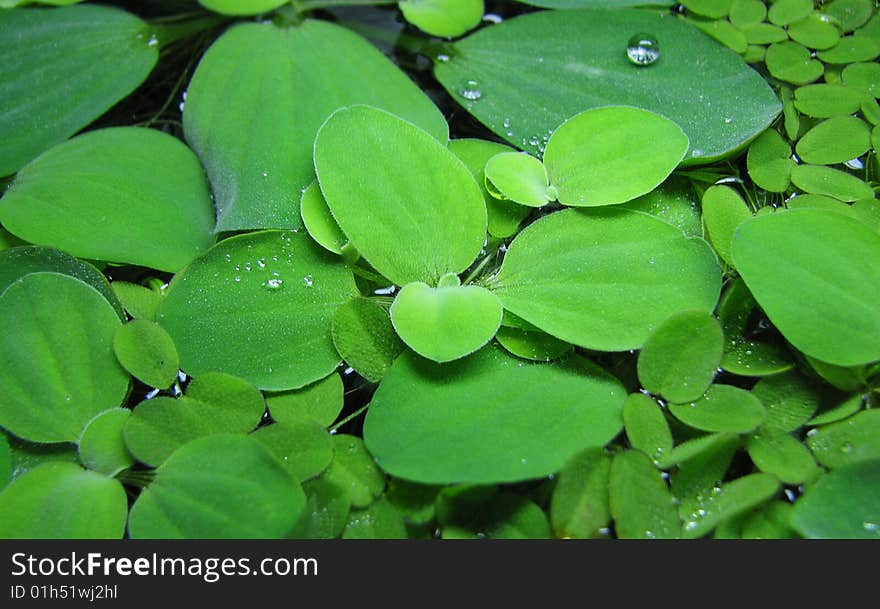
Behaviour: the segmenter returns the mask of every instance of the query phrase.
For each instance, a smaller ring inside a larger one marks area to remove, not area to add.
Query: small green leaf
[[[747,43],[751,45],[763,45],[786,41],[788,38],[786,31],[782,28],[766,23],[755,23],[741,27],[746,39]]]
[[[109,476],[113,476],[134,464],[134,460],[125,445],[123,434],[123,429],[131,414],[130,410],[123,408],[114,408],[99,414],[88,423],[79,440],[78,452],[80,461],[87,468]]]
[[[198,0],[201,5],[210,10],[221,14],[242,16],[251,15],[256,15],[273,10],[286,3],[286,0]]]
[[[426,33],[437,37],[458,37],[479,24],[483,15],[483,0],[401,0],[398,5],[405,19]]]
[[[560,472],[551,500],[550,515],[553,531],[557,537],[586,539],[597,536],[600,529],[608,525],[611,519],[608,494],[608,483],[612,458],[599,448],[591,448],[578,453],[567,462]]]
[[[858,394],[850,397],[842,401],[833,407],[823,411],[808,421],[806,425],[815,426],[819,426],[837,422],[847,418],[859,411],[863,407],[864,397]]]
[[[747,167],[750,178],[760,187],[773,192],[783,192],[788,188],[790,181],[790,174],[795,164],[791,158],[791,149],[778,132],[772,129],[768,129],[757,138],[749,147],[747,158]]]
[[[497,198],[510,200],[521,205],[532,207],[542,207],[555,198],[549,190],[549,179],[544,164],[536,158],[525,153],[509,152],[502,152],[492,157],[487,161],[484,171],[485,185],[488,192]]]
[[[817,429],[808,434],[807,443],[818,461],[826,467],[835,468],[862,461],[880,459],[880,410],[865,410],[846,419]]]
[[[783,113],[784,119],[783,124],[785,133],[789,140],[794,141],[797,139],[800,129],[800,114],[795,107],[793,101],[793,97],[790,89],[784,86],[780,88],[780,94],[783,104]]]
[[[730,10],[731,6],[731,0],[684,0],[682,3],[685,7],[694,13],[705,17],[717,19],[726,16]]]
[[[765,4],[759,0],[732,0],[730,5],[729,14],[729,20],[737,27],[763,22],[767,14],[767,8]]]
[[[658,539],[679,538],[681,533],[678,511],[669,488],[649,458],[640,452],[631,450],[619,453],[615,456],[611,465],[609,480],[609,497],[611,513],[614,519],[616,533],[619,539]]]
[[[300,211],[303,223],[312,238],[320,245],[332,253],[341,255],[343,246],[349,241],[339,227],[324,199],[317,181],[313,181],[303,192],[300,201]]]
[[[469,525],[478,537],[496,539],[538,539],[551,537],[551,529],[547,517],[537,504],[514,493],[502,492],[496,495],[485,505],[477,516]]]
[[[824,65],[819,61],[812,58],[808,49],[798,43],[790,41],[786,41],[769,45],[765,57],[766,66],[771,75],[783,81],[798,85],[803,85],[814,81],[821,77],[824,71]]]
[[[741,54],[746,52],[748,44],[746,36],[740,29],[725,19],[705,21],[694,19],[688,19],[690,23],[720,43],[737,53]]]
[[[746,448],[751,459],[762,472],[772,474],[787,484],[797,484],[809,481],[820,473],[813,457],[804,445],[792,436],[786,433],[779,432],[775,433],[760,433],[749,438],[746,444]]]
[[[428,525],[435,517],[435,503],[442,487],[431,485],[418,484],[398,479],[390,479],[385,497],[401,514],[408,525]]]
[[[337,418],[342,410],[344,403],[344,387],[340,374],[332,373],[325,378],[298,390],[266,394],[266,403],[273,420],[283,423],[297,423],[313,419],[325,427],[330,426]]]
[[[511,353],[519,357],[536,361],[551,361],[561,357],[572,350],[572,345],[543,332],[527,330],[502,326],[496,336],[498,343]]]
[[[305,421],[291,424],[276,423],[258,428],[251,435],[269,449],[276,458],[281,461],[296,480],[303,482],[320,474],[333,460],[333,446],[331,437],[321,425],[313,421]]]
[[[155,321],[156,313],[163,300],[163,296],[161,292],[147,288],[141,285],[122,281],[113,281],[112,286],[113,291],[129,315],[134,318]]]
[[[740,438],[733,434],[716,434],[696,438],[681,444],[674,452],[679,452],[686,457],[671,474],[671,483],[674,496],[679,500],[679,515],[684,519],[697,510],[706,500],[707,495],[718,493],[720,489],[719,481],[724,478],[740,445]]]
[[[386,498],[382,497],[364,509],[355,509],[350,512],[348,521],[342,534],[343,539],[403,539],[407,537],[406,527],[400,514],[396,509]]]
[[[405,349],[404,343],[399,338],[391,322],[388,311],[378,303],[367,298],[355,297],[338,308],[332,322],[332,338],[337,351],[346,363],[371,382],[379,382],[398,355]]]
[[[773,501],[751,515],[744,517],[741,528],[741,538],[746,539],[788,539],[799,538],[797,532],[793,530],[790,523],[794,506],[788,502],[780,501]]]
[[[116,331],[113,342],[114,351],[121,365],[133,376],[148,386],[166,389],[176,380],[179,366],[178,355],[173,340],[162,327],[151,321],[142,319],[132,321],[121,326]]]
[[[827,167],[814,165],[797,165],[792,170],[791,179],[795,186],[808,193],[827,195],[843,201],[849,202],[865,198],[872,198],[874,193],[869,185],[852,175],[839,170]]]
[[[772,498],[779,490],[780,484],[777,478],[769,474],[760,473],[747,475],[717,487],[717,492],[708,493],[702,502],[697,503],[693,512],[685,516],[683,531],[685,538],[692,539],[704,536],[721,522],[750,510]]]
[[[812,0],[778,0],[769,7],[768,14],[768,19],[771,23],[782,26],[790,25],[804,18],[813,12],[813,4]]]
[[[669,179],[652,191],[642,196],[620,205],[621,208],[647,213],[676,227],[687,237],[701,237],[703,233],[700,210],[698,204],[699,200],[696,195],[692,183],[687,179],[673,174]]]
[[[817,384],[795,370],[762,378],[752,389],[752,393],[761,401],[767,411],[767,416],[762,425],[762,429],[777,432],[789,432],[797,429],[806,423],[819,407],[821,395]]]
[[[622,203],[647,193],[664,181],[682,160],[688,148],[688,138],[677,124],[662,116],[643,109],[625,106],[612,106],[588,110],[569,119],[556,129],[547,144],[544,154],[544,162],[552,184],[557,189],[559,201],[567,206],[588,207]],[[647,149],[651,150],[650,156],[643,153]]]
[[[738,437],[730,433],[720,433],[701,436],[685,441],[674,447],[670,454],[660,462],[660,467],[666,469],[696,459],[702,459],[705,455],[720,452],[730,452],[731,457],[738,443]],[[726,464],[723,468],[726,472]]]
[[[713,186],[705,191],[701,203],[704,221],[709,239],[720,258],[732,266],[730,248],[735,230],[744,221],[753,216],[743,200],[737,192],[728,186]]]
[[[841,38],[837,27],[824,16],[814,13],[797,22],[790,25],[787,29],[788,36],[794,41],[811,49],[824,50],[835,46]]]
[[[321,477],[326,481],[334,483],[345,490],[351,501],[352,506],[358,508],[366,507],[381,495],[385,488],[386,478],[366,449],[363,442],[360,438],[345,434],[337,434],[332,437],[334,448],[334,458],[330,466]]]
[[[822,9],[824,13],[835,19],[843,32],[850,32],[864,25],[871,17],[874,12],[874,6],[871,0],[835,0],[825,5]]]
[[[855,538],[880,539],[880,460],[872,460],[843,466],[828,473],[811,486],[795,504],[791,521],[794,528],[806,538],[850,539]]]
[[[671,432],[663,411],[653,399],[640,393],[634,393],[629,396],[624,404],[623,413],[624,426],[629,443],[632,448],[639,450],[652,459],[656,464],[670,454],[673,447],[673,441]]]
[[[398,294],[390,309],[391,320],[397,333],[408,346],[421,355],[437,362],[448,362],[465,356],[475,351],[492,339],[500,326],[503,310],[498,297],[484,288],[472,285],[468,286],[453,285],[433,288],[421,282],[406,284]]]
[[[218,414],[223,419],[228,431],[250,431],[258,424],[266,409],[266,405],[262,394],[252,385],[244,380],[228,374],[219,372],[209,372],[194,378],[187,388],[186,396],[214,408]]]
[[[846,64],[860,62],[870,61],[876,58],[880,53],[880,42],[864,36],[846,36],[841,38],[837,44],[831,48],[818,53],[819,59],[827,63],[836,64]]]
[[[804,162],[820,165],[827,165],[845,162],[860,156],[871,148],[870,129],[862,120],[849,116],[838,116],[824,121],[818,124],[801,137],[796,147],[796,153]]]
[[[303,485],[303,489],[306,495],[306,506],[300,519],[297,524],[291,537],[301,539],[328,539],[340,537],[348,520],[351,504],[347,494],[344,489],[331,482],[319,478],[308,482]]]
[[[142,491],[131,510],[129,521],[129,533],[133,539],[159,538],[283,538],[289,535],[305,507],[305,497],[299,485],[271,452],[252,437],[234,435],[216,435],[192,441],[179,449],[157,470],[155,480]]]
[[[880,64],[873,63],[855,63],[847,65],[843,70],[841,75],[844,84],[848,87],[861,90],[866,91],[876,98],[880,98]]]
[[[709,388],[702,397],[687,404],[669,404],[669,410],[677,419],[694,428],[712,432],[728,432],[743,433],[753,430],[759,426],[766,417],[766,411],[759,399],[746,390],[734,386],[716,384]]]
[[[820,118],[827,118],[853,114],[859,110],[861,103],[861,96],[857,90],[851,87],[837,84],[819,84],[800,87],[795,90],[795,105],[799,111],[809,116]]]

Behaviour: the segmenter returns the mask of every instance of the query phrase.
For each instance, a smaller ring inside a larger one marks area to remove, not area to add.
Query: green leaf
[[[843,70],[841,74],[843,83],[848,87],[861,90],[866,91],[876,98],[880,98],[880,64],[873,63],[855,63],[847,65]]]
[[[5,49],[3,65],[0,69],[0,96],[4,101],[4,112],[0,120],[0,175],[12,174],[45,150],[61,142],[89,124],[138,87],[146,78],[158,59],[158,41],[152,36],[148,25],[133,15],[112,7],[85,5],[51,10],[23,9],[0,11],[0,48]],[[152,158],[157,163],[162,159]]]
[[[418,484],[392,478],[389,482],[385,497],[401,514],[408,525],[428,525],[435,519],[435,503],[442,487],[431,485]]]
[[[460,160],[432,136],[414,125],[384,111],[366,106],[356,106],[336,111],[319,130],[315,144],[315,165],[323,194],[341,228],[364,258],[379,272],[398,286],[420,280],[435,286],[441,275],[464,271],[478,255],[485,237],[487,217],[481,193],[470,172]]]
[[[731,23],[739,27],[746,25],[763,22],[767,14],[767,8],[765,4],[759,0],[732,0],[730,5],[729,14],[729,19]]]
[[[864,399],[862,395],[857,394],[846,399],[828,409],[821,412],[816,416],[809,420],[807,424],[813,426],[828,425],[826,424],[837,422],[847,418],[859,411],[863,405]]]
[[[407,535],[406,528],[400,514],[392,504],[388,502],[386,498],[382,497],[366,508],[352,510],[342,535],[343,539],[405,539]]]
[[[216,435],[195,440],[178,449],[156,472],[155,480],[143,490],[131,510],[129,521],[129,532],[132,538],[284,538],[290,533],[305,507],[305,497],[299,485],[277,459],[254,438],[234,435]]]
[[[80,257],[140,265],[171,272],[177,271],[213,244],[214,211],[207,182],[197,158],[184,144],[167,134],[155,130],[132,127],[118,127],[89,132],[52,148],[22,169],[0,203],[0,220],[7,229],[27,241],[59,248]]]
[[[499,272],[489,287],[500,297],[506,309],[559,339],[590,349],[614,351],[640,347],[655,328],[670,315],[684,309],[713,310],[720,288],[720,275],[714,255],[703,240],[685,238],[675,227],[643,213],[609,208],[590,210],[566,210],[543,217],[522,231],[512,243]]]
[[[569,344],[541,331],[533,331],[501,326],[498,331],[496,338],[499,344],[511,353],[519,357],[536,361],[550,361],[561,357],[572,350],[572,345]]]
[[[681,536],[681,530],[678,512],[668,486],[652,463],[650,459],[641,452],[630,450],[616,454],[610,467],[609,486],[609,495],[611,514],[613,515],[617,537],[623,539],[662,539],[677,538]]]
[[[783,102],[783,113],[784,119],[783,124],[785,133],[789,140],[793,141],[797,139],[800,129],[800,115],[794,105],[791,90],[786,87],[780,87],[780,95]]]
[[[792,436],[781,432],[775,433],[760,433],[749,438],[746,444],[746,448],[751,459],[760,470],[766,473],[772,474],[787,484],[798,484],[808,481],[817,476],[820,472],[813,457],[804,445]]]
[[[647,194],[619,206],[633,211],[640,211],[656,217],[676,227],[687,237],[701,237],[703,233],[700,211],[697,198],[690,180],[673,174],[668,180]]]
[[[791,25],[787,29],[788,36],[794,41],[812,49],[824,50],[835,46],[840,39],[840,34],[836,26],[825,16],[814,13]]]
[[[720,481],[725,477],[740,443],[738,436],[731,434],[716,434],[716,435],[704,436],[688,441],[677,447],[674,452],[691,452],[671,474],[671,483],[674,496],[679,500],[679,516],[685,518],[697,511],[708,495],[720,492]]]
[[[162,327],[151,321],[141,319],[132,321],[121,326],[116,331],[113,342],[114,351],[121,365],[133,376],[148,386],[160,388],[167,388],[176,380],[179,366],[178,355],[173,340]]]
[[[652,6],[668,6],[672,4],[671,0],[650,0],[649,3],[644,0],[517,0],[517,1],[531,6],[562,9],[599,8],[619,8],[643,6],[649,4]]]
[[[486,191],[484,169],[489,159],[497,154],[512,151],[509,147],[493,142],[476,139],[457,139],[449,142],[449,150],[465,163],[481,190],[487,207],[488,219],[488,231],[490,235],[500,238],[510,237],[516,233],[521,222],[530,212],[529,208],[518,205],[511,205],[505,201],[498,200]]]
[[[439,362],[447,362],[466,356],[480,348],[492,339],[500,326],[503,310],[498,297],[484,288],[472,285],[466,286],[457,285],[458,279],[453,276],[454,283],[433,288],[422,282],[406,284],[399,292],[390,309],[391,321],[397,333],[405,343],[417,353],[429,359]]]
[[[717,20],[704,21],[696,19],[690,19],[687,21],[714,39],[735,52],[741,54],[745,53],[747,49],[748,41],[745,35],[740,29],[733,25],[728,21],[723,19]]]
[[[827,118],[853,114],[859,110],[861,103],[861,96],[855,88],[838,84],[818,84],[801,87],[795,90],[795,105],[799,111],[809,116],[820,118]]]
[[[611,518],[608,495],[608,482],[612,458],[599,448],[589,448],[573,456],[561,470],[551,499],[550,514],[553,531],[557,537],[586,539],[597,536],[600,529],[608,525]]]
[[[345,490],[351,501],[352,506],[358,508],[364,508],[381,496],[386,484],[386,478],[364,446],[364,442],[358,437],[345,434],[337,434],[332,437],[334,448],[334,459],[322,478],[337,485]]]
[[[683,528],[684,538],[692,539],[704,536],[721,522],[750,510],[775,496],[780,487],[778,479],[770,474],[761,473],[746,475],[717,487],[717,491],[708,493],[702,502],[698,502],[693,512],[686,516]]]
[[[229,426],[227,430],[251,431],[260,420],[266,409],[266,405],[262,395],[254,386],[244,380],[228,374],[216,372],[203,373],[192,381],[187,388],[186,393],[187,397],[201,402],[213,408],[227,420],[222,424]]]
[[[855,538],[880,539],[880,459],[851,464],[831,471],[809,488],[795,504],[791,520],[792,526],[805,537],[814,538],[849,539]]]
[[[846,392],[853,392],[864,387],[867,382],[865,366],[851,367],[837,366],[806,356],[806,359],[810,367],[817,375],[834,387]]]
[[[344,489],[330,482],[319,478],[308,482],[303,485],[303,489],[306,495],[306,507],[291,536],[300,539],[329,539],[339,537],[342,533],[348,520],[351,503]]]
[[[747,167],[750,178],[760,187],[772,192],[783,192],[788,188],[790,181],[790,174],[795,164],[791,158],[791,149],[778,132],[772,129],[768,129],[757,138],[749,147],[747,158]]]
[[[230,28],[206,51],[188,87],[183,119],[186,138],[202,160],[212,185],[218,209],[217,231],[262,228],[292,228],[300,224],[296,203],[300,191],[314,181],[313,144],[318,128],[332,112],[343,106],[360,103],[372,104],[396,113],[427,130],[445,144],[448,127],[434,104],[398,69],[369,43],[346,29],[326,21],[308,20],[294,27],[280,28],[270,23],[246,23]]]
[[[487,162],[484,170],[485,188],[496,198],[509,200],[519,204],[531,207],[542,207],[555,198],[549,189],[549,179],[544,165],[536,158],[524,153],[510,152],[502,152],[493,156]]]
[[[864,36],[847,36],[841,38],[837,44],[828,50],[820,51],[818,54],[819,59],[827,63],[836,64],[844,64],[869,61],[875,59],[880,53],[880,41],[875,40]]]
[[[113,408],[97,415],[88,423],[79,440],[78,452],[80,461],[87,468],[112,477],[134,464],[134,460],[125,445],[123,434],[123,429],[131,414],[130,410],[123,408]]]
[[[701,436],[685,441],[674,447],[671,453],[665,458],[660,461],[660,467],[666,469],[696,459],[701,459],[707,454],[730,451],[731,457],[738,443],[738,436],[728,433],[720,433]],[[723,468],[726,472],[727,465]]]
[[[478,537],[497,539],[538,539],[551,537],[551,529],[547,517],[537,504],[527,499],[513,493],[501,492],[491,499],[473,521],[468,523]]]
[[[791,179],[795,186],[808,193],[827,195],[847,202],[865,198],[872,198],[874,193],[870,186],[853,175],[828,167],[812,165],[798,165],[792,168]]]
[[[557,189],[559,201],[567,206],[590,207],[626,202],[652,190],[665,180],[681,161],[688,148],[688,138],[677,124],[658,114],[635,107],[613,106],[588,110],[569,119],[557,128],[548,141],[544,155],[544,162],[552,185]]]
[[[724,337],[720,325],[712,315],[704,311],[683,311],[673,315],[662,322],[647,339],[638,357],[638,376],[642,386],[653,393],[662,395],[667,401],[682,402],[698,399],[710,386],[721,361]]]
[[[28,442],[4,433],[8,440],[12,455],[12,481],[39,466],[51,462],[61,462],[78,463],[77,444],[69,443],[39,444]]]
[[[114,281],[111,285],[113,292],[129,315],[136,319],[145,319],[151,321],[155,320],[156,313],[163,299],[163,293],[153,290],[141,285],[122,281]]]
[[[824,66],[820,61],[813,59],[807,48],[795,42],[789,41],[784,41],[768,46],[765,56],[766,66],[771,75],[783,81],[798,85],[803,85],[814,81],[821,77],[824,71]]]
[[[227,15],[256,15],[273,10],[286,3],[287,0],[198,0],[201,5],[210,10],[219,13]]]
[[[768,14],[768,18],[771,23],[781,26],[789,25],[798,21],[813,13],[813,4],[812,0],[777,0],[769,7]]]
[[[785,432],[794,431],[805,424],[819,407],[821,394],[816,384],[795,370],[762,378],[752,389],[752,393],[761,401],[767,412],[767,416],[762,425],[763,430]]]
[[[823,12],[835,19],[843,32],[850,32],[865,24],[871,17],[874,12],[874,6],[871,0],[836,0],[823,6]]]
[[[308,420],[316,421],[325,427],[330,426],[337,418],[342,410],[344,402],[344,387],[340,374],[332,373],[325,378],[301,389],[275,393],[266,393],[266,402],[273,421],[285,423],[297,423]]]
[[[520,16],[481,30],[454,44],[446,62],[441,57],[435,64],[435,76],[458,102],[498,136],[533,155],[540,155],[554,129],[574,115],[588,109],[612,105],[631,105],[658,113],[678,124],[690,141],[689,161],[701,162],[729,154],[764,130],[780,111],[779,103],[769,86],[735,54],[686,23],[655,12],[623,9],[613,10],[544,11]],[[636,66],[628,60],[625,51],[630,37],[635,33],[648,32],[659,42],[660,58],[649,66]],[[653,155],[633,145],[630,153],[639,155],[639,164],[653,162]],[[692,102],[702,96],[700,104]],[[738,95],[729,94],[733,87]]]
[[[753,216],[743,200],[735,190],[726,186],[712,186],[705,191],[701,203],[704,221],[709,239],[719,257],[728,264],[732,265],[730,249],[734,233],[738,225]]]
[[[870,129],[864,121],[851,116],[838,116],[824,121],[818,124],[802,136],[796,147],[796,153],[805,162],[820,165],[828,165],[838,163],[843,163],[851,159],[859,157],[871,148],[871,138]]]
[[[653,399],[640,393],[634,393],[629,396],[624,404],[623,413],[624,426],[629,443],[632,448],[639,450],[652,459],[656,464],[672,451],[674,441],[663,411]]]
[[[765,45],[784,41],[788,39],[786,31],[782,28],[766,23],[750,24],[741,28],[746,38],[747,43],[751,45]],[[763,61],[763,46],[762,49],[762,58],[758,61]]]
[[[4,489],[11,479],[13,471],[12,455],[8,439],[5,433],[0,433],[0,493]]]
[[[321,425],[314,421],[305,421],[291,424],[276,423],[258,428],[251,435],[269,449],[285,466],[295,479],[302,482],[319,475],[333,460],[333,445],[331,437]]]
[[[332,253],[341,255],[343,247],[347,244],[348,240],[339,227],[324,199],[317,181],[313,181],[303,192],[300,201],[300,211],[303,223],[309,234],[318,244]]]
[[[446,37],[458,37],[479,24],[483,15],[483,0],[402,0],[397,4],[406,20],[431,36]]]
[[[790,522],[794,506],[788,502],[780,501],[769,502],[765,507],[742,519],[741,535],[743,539],[791,539],[800,537],[792,528]]]
[[[344,361],[370,382],[379,382],[399,354],[406,348],[398,336],[391,322],[388,311],[380,304],[367,298],[355,297],[338,308],[333,319],[332,328],[333,341],[337,351]]]
[[[400,356],[381,382],[367,413],[364,429],[365,443],[381,467],[394,476],[423,483],[473,482],[486,483],[538,478],[556,471],[577,451],[590,446],[602,446],[618,433],[622,424],[620,413],[625,394],[619,382],[575,359],[558,364],[531,364],[515,358],[490,345],[470,357],[441,366],[408,352]]]
[[[221,242],[175,277],[157,314],[157,321],[171,336],[177,348],[183,370],[194,377],[208,371],[220,371],[238,376],[262,389],[279,390],[298,388],[325,377],[337,367],[339,358],[332,344],[330,329],[335,308],[355,294],[356,290],[351,272],[304,234],[292,232],[266,231],[232,237]]]
[[[880,260],[880,235],[858,221],[837,213],[820,210],[802,209],[764,215],[743,223],[738,230],[733,245],[733,255],[737,268],[751,291],[772,322],[792,344],[807,355],[838,365],[857,365],[880,359],[880,307],[873,286],[880,283],[880,267],[862,264],[864,260]]]
[[[122,322],[104,297],[93,288],[74,278],[54,273],[32,273],[11,284],[0,297],[0,325],[5,329],[0,335],[0,396],[0,425],[21,438],[37,442],[76,441],[88,421],[99,412],[118,405],[126,395],[130,379],[117,362],[112,349],[113,335]]]
[[[669,410],[677,419],[694,428],[712,432],[728,432],[743,433],[753,430],[760,425],[766,416],[766,410],[758,398],[746,390],[730,385],[717,384],[710,387],[702,397],[686,404],[669,404]]]
[[[45,463],[12,482],[0,495],[0,539],[121,539],[125,531],[127,510],[127,499],[124,489],[118,481],[97,473],[85,470],[72,463]]]
[[[826,467],[835,468],[862,461],[880,459],[880,410],[865,410],[846,419],[814,430],[808,434],[807,443],[818,461]]]
[[[719,18],[727,15],[731,7],[731,0],[685,0],[681,3],[693,13],[710,18]]]

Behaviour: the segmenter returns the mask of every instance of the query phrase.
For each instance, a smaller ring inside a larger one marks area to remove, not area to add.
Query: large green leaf
[[[85,470],[73,463],[52,462],[41,465],[12,482],[0,495],[0,538],[37,539],[78,539],[121,538],[125,532],[127,501],[124,489],[118,481],[97,473]]]
[[[880,459],[848,465],[832,471],[825,475],[796,502],[791,520],[794,528],[807,538],[855,538],[880,539]]]
[[[443,143],[447,140],[448,127],[434,104],[399,70],[369,43],[342,27],[323,21],[308,20],[291,28],[280,28],[270,23],[235,25],[216,41],[203,57],[189,86],[184,111],[185,136],[202,159],[214,190],[218,212],[217,231],[259,228],[289,228],[301,225],[297,205],[300,191],[313,181],[312,148],[317,129],[332,112],[343,106],[360,103],[371,104],[392,111],[422,127]]]
[[[398,286],[419,280],[435,286],[443,274],[463,272],[473,261],[482,247],[487,227],[487,213],[481,192],[468,168],[445,146],[419,127],[385,111],[367,106],[355,106],[336,111],[320,129],[315,141],[315,165],[322,192],[339,225],[355,247],[374,268]]]
[[[91,4],[51,10],[21,9],[0,11],[0,48],[4,48],[4,59],[0,67],[0,97],[3,101],[3,110],[0,114],[0,175],[11,174],[45,150],[62,141],[90,123],[140,85],[158,60],[157,39],[151,35],[149,26],[138,18],[119,9]]]
[[[880,359],[880,300],[875,286],[880,285],[880,236],[859,221],[835,212],[815,209],[802,209],[763,215],[743,223],[735,234],[732,251],[735,264],[749,288],[771,321],[790,342],[805,354],[830,363],[845,366],[864,364]]]
[[[337,258],[322,249],[302,232],[265,231],[233,237],[221,242],[175,277],[157,314],[157,320],[170,334],[177,348],[183,370],[194,376],[210,371],[220,371],[238,376],[263,389],[278,390],[298,388],[327,376],[340,363],[331,339],[330,331],[334,310],[356,293],[352,275]]]
[[[80,257],[140,265],[172,272],[177,271],[213,243],[214,211],[208,186],[198,159],[182,142],[160,131],[130,127],[119,127],[90,132],[54,147],[23,168],[0,203],[0,219],[8,230],[30,242],[56,247]]]
[[[617,10],[545,11],[518,17],[477,32],[451,46],[451,52],[438,56],[434,72],[445,88],[477,118],[504,139],[533,154],[541,154],[551,134],[563,121],[586,109],[610,105],[630,105],[657,112],[681,126],[690,141],[689,161],[702,161],[730,153],[761,132],[780,112],[780,104],[768,85],[734,53],[681,20],[654,12],[625,9]],[[628,60],[626,51],[630,37],[639,32],[649,33],[659,42],[660,58],[649,66],[636,66]],[[645,159],[651,156],[651,147],[639,150]]]
[[[641,347],[648,336],[664,319],[681,310],[694,309],[710,312],[717,302],[721,279],[715,256],[704,240],[687,238],[675,227],[644,213],[612,208],[599,208],[590,210],[565,210],[542,218],[521,232],[510,246],[500,271],[489,286],[500,296],[505,308],[552,335],[577,345],[593,349],[614,351]]]
[[[21,438],[38,442],[75,442],[90,419],[102,411],[119,405],[128,390],[129,378],[117,362],[112,347],[114,333],[121,323],[113,308],[95,289],[71,277],[54,273],[32,273],[13,283],[0,297],[0,384],[0,425]]]
[[[365,444],[383,469],[400,478],[427,483],[516,481],[543,476],[556,471],[574,454],[585,447],[604,445],[622,429],[621,408],[626,395],[619,382],[575,359],[559,364],[526,363],[495,347],[486,347],[468,358],[440,365],[421,358],[409,351],[400,356],[381,382],[368,411],[364,429]]]
[[[156,472],[156,479],[143,490],[131,510],[128,529],[132,538],[285,538],[292,530],[305,506],[305,497],[299,484],[269,450],[252,437],[232,435],[215,435],[192,441],[176,451]]]

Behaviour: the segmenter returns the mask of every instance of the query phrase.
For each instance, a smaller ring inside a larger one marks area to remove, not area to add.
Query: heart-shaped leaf
[[[556,197],[549,190],[549,179],[544,165],[536,158],[524,153],[508,152],[502,152],[492,157],[487,161],[484,172],[486,186],[491,195],[497,198],[509,200],[519,204],[531,207],[541,207]]]

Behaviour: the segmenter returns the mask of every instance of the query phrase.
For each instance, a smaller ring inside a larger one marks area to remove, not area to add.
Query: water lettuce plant
[[[102,3],[0,1],[0,42],[9,52],[0,74],[0,394],[0,538],[700,538],[880,537],[880,204],[879,200],[880,16],[872,0],[822,2],[541,0],[496,3],[492,14],[479,1],[403,0],[399,3],[221,0]]]

